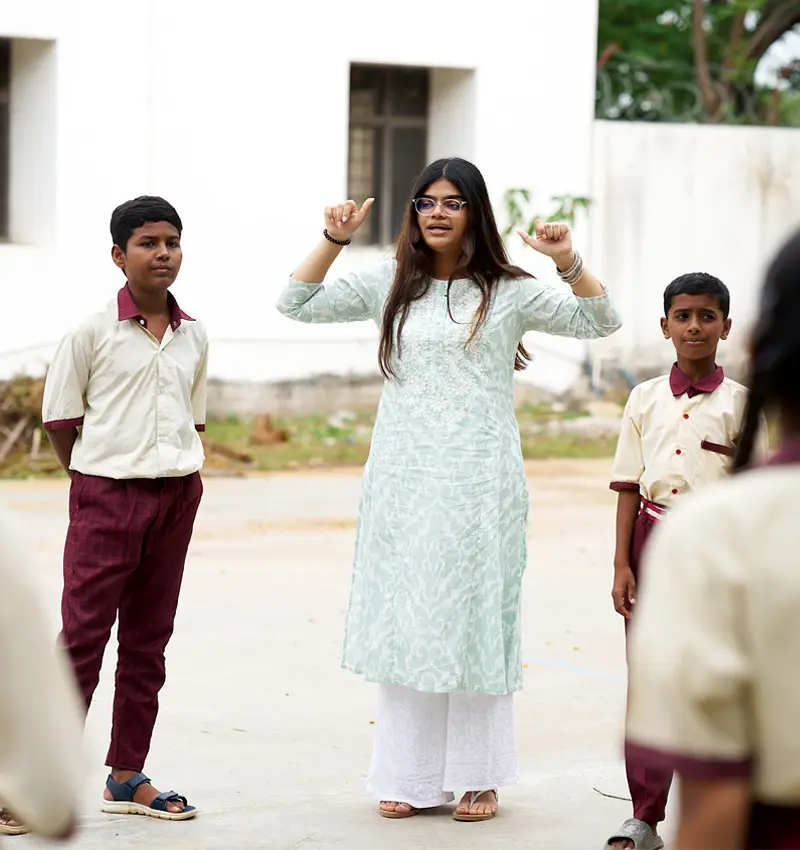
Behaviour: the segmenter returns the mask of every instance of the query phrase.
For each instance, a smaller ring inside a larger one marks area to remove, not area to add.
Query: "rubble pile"
[[[0,382],[0,474],[26,465],[32,472],[48,472],[56,470],[60,467],[43,434],[41,416],[44,382],[42,378],[20,377],[12,380]]]

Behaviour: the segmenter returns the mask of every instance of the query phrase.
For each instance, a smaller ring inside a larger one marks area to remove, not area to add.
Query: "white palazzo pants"
[[[374,749],[366,786],[368,792],[378,800],[404,802],[416,808],[436,807],[454,800],[456,791],[483,791],[513,784],[517,781],[517,761],[513,717],[513,694],[495,696],[478,693],[425,693],[395,685],[380,685]]]

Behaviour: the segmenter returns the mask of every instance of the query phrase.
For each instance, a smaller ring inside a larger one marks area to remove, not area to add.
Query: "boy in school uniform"
[[[98,682],[104,651],[117,616],[119,645],[111,740],[106,762],[111,769],[103,796],[103,811],[116,814],[141,814],[165,820],[186,820],[197,812],[176,792],[160,793],[143,772],[158,709],[158,694],[165,681],[165,649],[172,633],[187,552],[203,489],[199,473],[205,457],[198,432],[205,428],[207,343],[206,329],[182,310],[169,290],[180,270],[182,221],[173,207],[162,198],[146,196],[126,202],[111,217],[112,259],[127,279],[114,300],[63,339],[50,366],[45,389],[43,421],[56,452],[71,481],[68,531],[65,545],[62,633],[87,710]]]
[[[769,267],[751,345],[750,396],[731,478],[684,500],[654,536],[646,557],[644,582],[631,635],[626,758],[644,769],[675,770],[679,777],[680,814],[674,850],[788,850],[800,847],[800,678],[796,672],[800,648],[800,583],[797,496],[800,491],[800,257],[800,234],[798,230],[777,254]],[[781,446],[768,463],[749,469],[763,410],[774,410],[780,421]]]
[[[691,273],[675,279],[664,292],[663,335],[675,345],[677,359],[670,373],[635,386],[624,411],[610,488],[618,492],[613,595],[614,609],[625,618],[626,636],[634,608],[642,554],[652,531],[681,497],[728,474],[744,415],[748,390],[742,385],[726,377],[716,362],[717,344],[728,337],[731,326],[729,289],[716,277],[702,273]],[[634,813],[604,845],[623,850],[658,850],[664,845],[656,829],[663,820],[673,773],[626,762],[626,771]]]

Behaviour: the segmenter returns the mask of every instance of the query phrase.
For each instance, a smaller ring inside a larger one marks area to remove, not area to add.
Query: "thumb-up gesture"
[[[518,231],[521,238],[531,247],[538,252],[554,259],[560,256],[569,255],[572,251],[572,236],[569,226],[563,223],[548,222],[546,223],[538,219],[535,223],[534,236],[522,231]]]
[[[367,198],[360,210],[353,200],[349,200],[339,205],[326,207],[325,212],[325,227],[332,238],[343,241],[349,240],[365,220],[374,202],[374,198]]]

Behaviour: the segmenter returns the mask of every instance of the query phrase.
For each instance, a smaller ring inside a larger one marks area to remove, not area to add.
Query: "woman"
[[[332,263],[367,217],[372,198],[359,211],[352,201],[325,210],[325,236],[292,276],[277,305],[282,314],[302,322],[374,321],[380,327],[379,364],[386,380],[365,470],[342,666],[380,684],[380,706],[375,748],[366,788],[380,801],[380,815],[400,819],[453,800],[455,789],[468,789],[453,815],[459,820],[486,820],[497,814],[497,788],[517,780],[511,694],[521,688],[519,616],[521,582],[526,563],[527,488],[514,407],[514,372],[530,359],[519,341],[529,329],[578,338],[606,337],[620,327],[619,317],[603,287],[573,250],[567,226],[538,224],[536,238],[520,234],[535,250],[552,258],[569,287],[552,288],[509,263],[481,173],[463,159],[443,159],[428,165],[415,184],[393,260],[322,284]]]
[[[740,473],[749,467],[762,411],[773,408],[780,416],[782,445],[767,467],[750,471],[689,498],[660,527],[649,550],[631,643],[627,757],[645,768],[676,770],[680,778],[680,820],[675,850],[794,850],[800,847],[800,676],[796,673],[800,651],[800,594],[798,497],[800,487],[800,231],[780,251],[769,269],[752,344],[750,398],[733,468]]]

